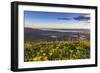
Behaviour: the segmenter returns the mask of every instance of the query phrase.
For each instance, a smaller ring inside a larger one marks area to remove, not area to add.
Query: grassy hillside
[[[24,46],[24,60],[25,62],[36,61],[41,61],[56,60],[68,60],[81,59],[85,59],[90,58],[90,41],[85,39],[81,37],[80,38],[74,41],[69,39],[70,40],[62,41],[40,41],[42,40],[34,41],[25,41]]]

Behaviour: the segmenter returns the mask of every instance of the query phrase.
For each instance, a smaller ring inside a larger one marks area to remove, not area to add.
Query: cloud
[[[73,20],[82,21],[90,22],[90,14],[81,14],[78,16],[73,18],[75,19]]]
[[[59,20],[71,20],[71,18],[66,18],[62,17],[64,18],[56,18]]]

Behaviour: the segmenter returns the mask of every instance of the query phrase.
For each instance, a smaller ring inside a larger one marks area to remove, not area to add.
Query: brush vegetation
[[[77,38],[79,39],[73,40],[69,39],[69,40],[62,41],[56,40],[58,41],[45,41],[41,40],[33,41],[28,41],[28,40],[24,42],[24,60],[25,62],[36,61],[47,61],[54,60],[52,61],[57,60],[69,60],[82,59],[86,59],[90,58],[90,40],[88,40],[82,37]]]

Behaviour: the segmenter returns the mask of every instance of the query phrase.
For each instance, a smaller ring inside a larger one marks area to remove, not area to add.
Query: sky
[[[24,11],[24,25],[25,23],[24,27],[37,28],[55,28],[58,29],[56,28],[61,29],[63,28],[64,29],[90,29],[90,14],[84,13],[70,13],[56,12],[44,12],[30,11]]]

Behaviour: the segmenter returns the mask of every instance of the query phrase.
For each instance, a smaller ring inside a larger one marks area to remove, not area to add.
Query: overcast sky
[[[25,27],[36,28],[56,28],[61,29],[59,28],[68,29],[90,29],[90,14],[84,13],[68,13],[54,12],[38,12],[34,11],[36,12],[32,11],[24,11],[24,21]]]

